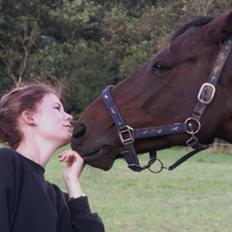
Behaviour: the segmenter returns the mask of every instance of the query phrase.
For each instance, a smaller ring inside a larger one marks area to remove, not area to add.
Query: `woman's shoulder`
[[[0,148],[0,173],[1,175],[5,173],[5,174],[7,173],[12,175],[17,170],[21,168],[21,159],[17,152],[13,149],[8,147],[4,147]]]
[[[15,158],[16,151],[14,149],[7,147],[1,147],[0,150],[0,161],[6,161],[4,162],[11,161]]]
[[[15,150],[10,148],[7,148],[3,147],[5,148],[0,148],[0,184],[8,185],[14,180],[15,172],[15,166],[16,161],[15,154]]]

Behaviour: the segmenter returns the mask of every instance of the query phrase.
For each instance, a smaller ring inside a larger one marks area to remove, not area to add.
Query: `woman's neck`
[[[16,151],[20,153],[20,154],[33,161],[44,167],[46,166],[50,159],[52,155],[56,148],[43,141],[34,141],[36,140],[28,142],[23,140],[17,148]]]

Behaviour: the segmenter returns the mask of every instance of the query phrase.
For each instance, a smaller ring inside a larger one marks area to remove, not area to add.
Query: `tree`
[[[225,9],[229,9],[231,6],[231,1],[227,0],[192,0],[191,2],[186,0],[183,1],[187,17],[188,16],[201,16],[214,15],[218,13],[222,13]]]
[[[15,85],[15,86],[19,85],[22,81],[28,65],[29,63],[29,59],[32,52],[32,48],[35,42],[36,42],[37,32],[37,26],[34,24],[28,33],[28,25],[25,24],[24,28],[22,30],[22,34],[20,37],[16,38],[9,37],[7,43],[1,42],[0,43],[1,48],[0,55],[0,56],[2,60],[5,65],[5,70],[8,75],[12,80]]]
[[[4,1],[0,3],[1,14],[0,19],[0,57],[1,61],[5,64],[5,71],[7,75],[16,86],[22,82],[25,73],[28,67],[31,54],[35,52],[39,48],[40,38],[39,19],[42,18],[43,6],[38,0],[25,0],[17,2],[10,0],[8,1]]]

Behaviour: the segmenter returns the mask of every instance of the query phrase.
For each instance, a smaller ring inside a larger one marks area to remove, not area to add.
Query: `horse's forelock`
[[[173,35],[170,40],[171,42],[186,31],[190,28],[193,27],[197,27],[205,25],[212,21],[215,18],[211,17],[199,17],[190,22],[180,27]]]

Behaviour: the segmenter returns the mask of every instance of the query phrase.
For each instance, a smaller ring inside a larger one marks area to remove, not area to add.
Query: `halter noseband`
[[[197,102],[193,110],[191,117],[187,118],[184,122],[181,122],[163,126],[139,129],[135,129],[126,124],[121,115],[117,107],[114,103],[113,99],[111,95],[111,88],[114,86],[108,86],[103,90],[102,95],[103,100],[105,105],[107,109],[111,114],[113,120],[117,128],[120,140],[124,147],[123,151],[121,152],[128,164],[128,167],[134,171],[141,171],[147,169],[154,173],[158,173],[165,169],[172,170],[189,158],[198,152],[208,148],[208,145],[200,144],[196,135],[200,131],[201,127],[200,120],[206,108],[212,101],[214,97],[216,89],[216,86],[224,66],[227,60],[231,50],[232,46],[232,37],[229,37],[224,43],[219,53],[214,65],[213,69],[210,74],[208,80],[201,87],[198,94],[197,98]],[[141,166],[138,159],[134,145],[134,141],[137,139],[151,138],[179,134],[183,134],[186,133],[190,135],[190,138],[186,141],[186,145],[194,149],[188,153],[175,162],[174,164],[168,167],[164,167],[163,163],[158,159],[156,157],[156,151],[150,152],[150,159],[147,165]],[[151,165],[157,160],[160,164],[160,169],[157,171],[152,170]]]

